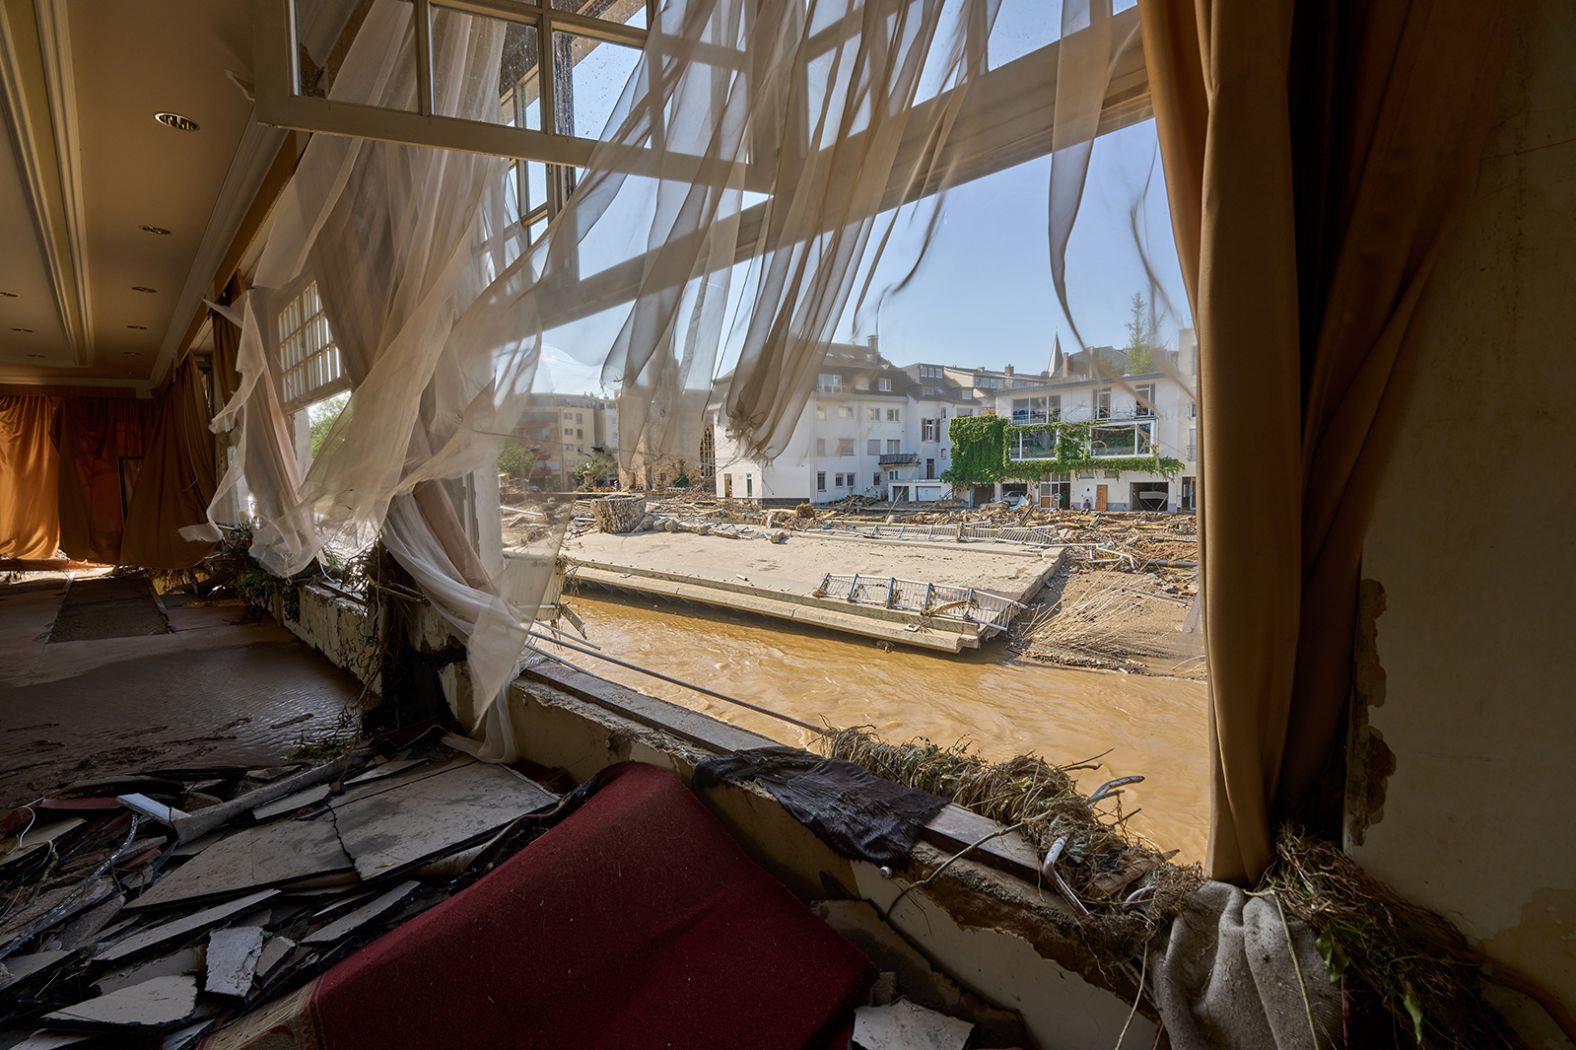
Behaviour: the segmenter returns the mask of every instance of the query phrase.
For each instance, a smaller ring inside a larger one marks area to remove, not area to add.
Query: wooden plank
[[[959,851],[1001,830],[1003,825],[950,802],[920,833],[923,840],[951,854]],[[1032,882],[1038,878],[1040,859],[1032,846],[1017,832],[989,839],[965,854],[967,858]]]
[[[269,889],[248,895],[149,929],[103,949],[95,957],[95,961],[110,963],[129,958],[144,951],[193,935],[254,907],[279,895],[278,891]]]

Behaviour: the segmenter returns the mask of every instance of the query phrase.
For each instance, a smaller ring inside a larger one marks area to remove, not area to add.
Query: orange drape
[[[126,508],[141,471],[152,404],[148,401],[128,398],[77,398],[62,399],[56,424],[59,473],[60,548],[73,559],[111,564],[118,563]]]
[[[58,401],[55,397],[0,394],[0,557],[24,559],[53,559],[59,544],[60,526],[57,495],[58,459],[51,432]]]
[[[206,507],[213,496],[216,482],[212,437],[208,428],[211,417],[200,371],[189,355],[178,364],[169,387],[156,401],[151,435],[127,516],[119,563],[149,568],[177,569],[193,566],[212,550],[212,543],[184,541],[178,533],[182,527],[207,523]]]
[[[1213,749],[1211,874],[1230,881],[1254,880],[1271,859],[1273,823],[1284,814],[1325,819],[1339,808],[1339,759],[1349,682],[1361,546],[1392,419],[1401,341],[1434,260],[1439,230],[1474,168],[1502,66],[1509,5],[1471,0],[1400,0],[1368,4],[1321,4],[1302,0],[1141,0],[1143,36],[1176,240],[1199,334],[1203,553]]]

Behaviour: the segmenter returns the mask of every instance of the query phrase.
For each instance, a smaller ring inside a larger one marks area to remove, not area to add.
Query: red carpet
[[[874,978],[868,960],[753,862],[675,776],[647,765],[626,765],[573,815],[477,884],[381,938],[323,975],[310,999],[322,1050],[463,1048],[785,1050],[825,1046]]]

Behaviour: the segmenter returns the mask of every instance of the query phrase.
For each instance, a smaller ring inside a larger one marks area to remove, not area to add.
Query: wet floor
[[[893,741],[924,737],[941,744],[970,741],[981,756],[994,761],[1033,751],[1058,764],[1077,763],[1106,751],[1101,771],[1079,773],[1086,790],[1111,777],[1141,774],[1147,781],[1128,788],[1122,800],[1127,810],[1139,809],[1129,827],[1164,848],[1178,848],[1186,859],[1202,858],[1207,834],[1206,685],[1201,681],[1058,668],[1013,660],[998,643],[960,656],[934,655],[916,650],[886,650],[880,644],[689,605],[655,602],[586,589],[567,601],[586,622],[589,639],[613,655],[732,694],[816,724],[873,725],[882,737]],[[563,653],[595,673],[786,742],[807,743],[807,733],[792,726],[586,656]]]

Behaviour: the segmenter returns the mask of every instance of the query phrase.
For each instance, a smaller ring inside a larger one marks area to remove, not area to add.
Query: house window
[[[348,386],[338,345],[331,331],[316,283],[312,281],[278,313],[276,331],[281,374],[281,395],[287,409],[294,409],[320,400]]]
[[[877,389],[881,392],[891,392],[892,388],[892,379],[883,377],[877,380]]]
[[[1061,418],[1061,395],[1049,395],[1047,398],[1047,422],[1058,422]]]
[[[745,477],[745,484],[746,498],[750,498],[753,497],[753,475],[746,474]]]
[[[839,417],[846,419],[854,419],[856,414],[853,406],[841,406],[839,409]]]
[[[897,480],[898,476],[898,471],[893,470],[888,472],[888,479],[893,481]]]
[[[920,365],[918,369],[918,373],[921,378],[942,378],[944,369],[940,366],[926,365]]]
[[[584,440],[584,432],[583,428],[577,428],[575,432],[576,439]]]
[[[823,438],[816,438],[816,454],[818,457],[822,457],[826,455],[826,440]]]
[[[816,474],[816,488],[818,492],[825,492],[827,488],[826,480],[827,480],[826,472],[821,471]]]
[[[815,419],[824,421],[826,418],[826,411],[825,406],[817,405],[815,409]]]
[[[1095,391],[1095,407],[1094,418],[1099,419],[1111,419],[1111,388],[1103,388]]]
[[[886,420],[889,422],[901,422],[901,410],[896,408],[888,408],[886,411]]]
[[[922,419],[922,441],[931,442],[939,440],[939,420],[935,419]]]
[[[872,474],[872,486],[879,488],[881,481],[881,476],[879,471]]]
[[[867,440],[867,455],[876,456],[880,455],[880,439],[872,438]]]
[[[886,443],[886,449],[888,454],[898,454],[901,450],[901,439],[888,439]]]
[[[844,487],[844,476],[841,472],[834,475],[834,484],[836,488],[840,489]]]
[[[826,393],[840,393],[843,389],[843,378],[840,374],[832,373],[820,373],[818,377],[818,391]]]
[[[881,410],[877,407],[867,407],[867,417],[870,422],[879,422],[881,417]]]
[[[1140,417],[1155,415],[1154,407],[1156,402],[1155,391],[1155,384],[1151,383],[1139,384],[1136,388],[1135,414]]]
[[[563,431],[565,437],[571,437],[573,432],[573,427],[565,427]]]
[[[584,424],[584,418],[583,413],[579,412],[575,412],[575,424]]]
[[[840,438],[838,441],[838,455],[841,456],[851,457],[855,455],[854,442],[854,438]]]

